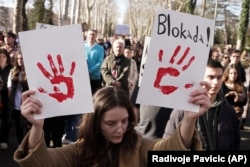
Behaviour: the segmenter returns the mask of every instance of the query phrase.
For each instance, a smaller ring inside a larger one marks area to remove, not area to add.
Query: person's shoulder
[[[221,114],[221,116],[232,116],[237,118],[237,115],[232,105],[230,104],[229,103],[226,99],[223,99],[222,103],[220,104],[221,106],[220,110],[222,110],[220,111],[226,114]]]
[[[9,70],[13,69],[13,65],[9,64],[8,64],[6,68]]]
[[[127,63],[131,63],[131,59],[128,58],[123,55],[122,56],[123,60],[127,62]]]
[[[87,48],[89,47],[89,44],[86,42],[84,42],[84,47]]]
[[[131,58],[130,60],[132,65],[133,64],[136,65],[136,61],[135,60]]]
[[[112,54],[110,55],[105,57],[105,61],[113,61],[115,58],[116,57]]]

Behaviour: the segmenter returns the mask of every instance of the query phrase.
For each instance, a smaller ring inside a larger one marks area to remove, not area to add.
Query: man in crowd
[[[206,69],[204,80],[210,84],[210,88],[208,92],[208,95],[211,101],[212,105],[208,111],[204,115],[200,116],[197,122],[197,129],[199,133],[200,137],[202,141],[204,150],[238,150],[240,145],[240,138],[239,121],[235,112],[231,105],[227,102],[223,95],[221,91],[223,70],[221,63],[215,60],[209,59]],[[182,120],[184,111],[180,110],[174,110],[171,114],[170,118],[165,129],[164,138],[167,138],[172,135],[178,126],[179,122]]]
[[[113,42],[113,54],[105,58],[103,63],[101,67],[101,73],[103,78],[104,86],[115,86],[119,87],[125,91],[126,91],[129,96],[128,80],[130,68],[131,61],[127,58],[124,55],[124,49],[125,45],[123,40],[119,39],[118,39]]]
[[[101,75],[100,68],[104,58],[104,50],[103,46],[99,45],[96,41],[97,35],[97,31],[92,29],[89,29],[87,33],[87,38],[85,44],[84,44],[87,62],[90,79],[91,89],[93,94],[97,89],[101,88]]]

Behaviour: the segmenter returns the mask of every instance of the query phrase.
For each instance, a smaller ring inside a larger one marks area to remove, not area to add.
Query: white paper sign
[[[36,29],[45,29],[54,27],[56,26],[48,24],[40,23],[36,23]]]
[[[118,35],[129,35],[130,34],[129,30],[129,26],[127,25],[116,25],[115,30],[115,34]]]
[[[148,51],[150,43],[150,37],[146,36],[148,37],[145,37],[143,50],[141,63],[140,68],[139,80],[138,85],[140,88],[142,77],[143,77],[144,69],[145,67],[148,54]]]
[[[156,13],[155,21],[153,29],[146,63],[137,100],[137,103],[145,104],[163,107],[181,109],[191,111],[198,112],[199,106],[188,103],[189,95],[192,91],[200,87],[200,81],[202,81],[204,77],[206,65],[210,48],[210,43],[213,39],[214,21],[212,20],[193,15],[172,11],[161,8],[159,8]]]
[[[63,115],[69,115],[94,112],[92,96],[84,48],[84,43],[82,37],[81,25],[71,25],[67,26],[55,27],[47,29],[28,31],[19,33],[21,49],[22,49],[23,57],[28,80],[29,88],[36,91],[35,97],[41,101],[43,105],[41,115],[35,115],[35,118],[45,118]],[[62,36],[66,39],[67,40],[62,40]]]

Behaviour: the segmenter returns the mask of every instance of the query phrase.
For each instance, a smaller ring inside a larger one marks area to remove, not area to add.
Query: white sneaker
[[[0,143],[0,149],[8,149],[8,144],[3,142],[4,143]]]

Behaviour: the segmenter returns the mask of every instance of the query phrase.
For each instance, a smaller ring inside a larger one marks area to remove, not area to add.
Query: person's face
[[[225,64],[229,63],[229,55],[228,54],[224,54],[222,60]]]
[[[87,34],[87,40],[90,42],[95,42],[96,40],[97,35],[96,32],[92,31],[88,31]]]
[[[7,36],[3,39],[5,39],[5,43],[8,45],[10,45],[14,43],[15,39],[9,36]]]
[[[116,56],[119,55],[123,54],[123,44],[119,43],[114,43],[113,46],[113,51]]]
[[[16,58],[17,60],[18,66],[23,66],[23,59],[21,54],[18,54]]]
[[[137,44],[136,43],[132,43],[132,49],[136,49],[137,48]]]
[[[219,59],[219,53],[216,51],[215,50],[212,54],[211,58],[218,61]]]
[[[124,49],[124,56],[128,58],[131,58],[131,51],[128,49]]]
[[[5,54],[1,53],[0,54],[0,66],[5,66],[7,63],[7,56]]]
[[[143,52],[143,50],[141,49],[138,50],[138,55],[141,56],[142,56]]]
[[[232,55],[230,57],[230,63],[232,63],[237,64],[240,60],[240,54],[238,53],[232,53]]]
[[[204,80],[208,82],[210,86],[210,88],[208,92],[209,95],[216,95],[220,90],[222,85],[222,81],[223,71],[221,68],[216,68],[206,67],[205,75]]]
[[[116,144],[121,143],[129,125],[129,117],[127,109],[123,107],[115,107],[105,112],[102,117],[101,122],[101,132],[105,139],[110,142],[114,144]]]
[[[228,80],[233,82],[237,79],[238,75],[237,70],[235,69],[230,69],[229,71]]]

